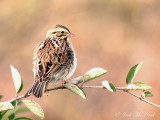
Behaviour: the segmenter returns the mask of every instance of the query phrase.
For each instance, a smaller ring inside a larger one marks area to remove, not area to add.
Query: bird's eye
[[[62,35],[64,32],[65,31],[61,31]]]

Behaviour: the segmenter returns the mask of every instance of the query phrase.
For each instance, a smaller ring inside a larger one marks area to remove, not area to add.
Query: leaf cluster
[[[23,117],[17,117],[17,113],[27,112],[30,111],[35,114],[35,115],[41,119],[44,119],[44,114],[43,110],[39,104],[34,101],[30,100],[22,100],[23,97],[24,99],[24,95],[19,97],[18,98],[19,92],[20,94],[23,89],[23,82],[21,78],[20,74],[17,69],[12,66],[9,67],[11,67],[11,71],[14,84],[16,93],[17,94],[17,98],[12,99],[9,101],[4,101],[3,103],[2,97],[3,99],[3,95],[0,95],[0,120],[6,120],[4,119],[15,120],[32,120],[31,118]],[[118,90],[130,91],[137,90],[142,91],[141,96],[142,100],[143,99],[147,97],[152,97],[153,95],[149,90],[152,88],[148,84],[140,82],[133,82],[139,70],[143,63],[144,62],[140,62],[140,63],[133,66],[129,71],[126,78],[126,86],[124,87],[115,87],[112,82],[108,82],[107,80],[102,81],[102,87],[100,85],[100,88],[102,88],[109,90],[111,92],[115,92]],[[103,75],[107,73],[108,72],[104,69],[100,68],[93,68],[87,72],[82,76],[75,78],[69,81],[62,86],[59,87],[59,89],[65,88],[78,95],[84,99],[86,99],[86,95],[84,91],[83,90],[84,87],[78,84],[88,82]],[[50,89],[50,91],[53,90],[55,89]],[[25,105],[25,107],[23,106],[21,105]]]

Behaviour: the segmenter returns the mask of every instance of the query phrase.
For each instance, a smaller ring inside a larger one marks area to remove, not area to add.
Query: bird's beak
[[[75,36],[75,34],[71,33],[70,33],[66,36],[71,37]]]

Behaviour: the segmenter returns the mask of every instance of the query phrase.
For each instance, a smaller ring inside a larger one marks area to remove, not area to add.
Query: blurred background
[[[9,100],[15,96],[15,90],[12,79],[9,65],[15,66],[19,71],[24,82],[24,88],[21,94],[24,94],[31,86],[33,82],[32,59],[35,46],[45,39],[45,34],[50,27],[56,24],[61,24],[67,26],[76,36],[71,39],[77,54],[78,62],[78,66],[73,77],[76,77],[82,75],[90,69],[96,67],[100,67],[105,69],[109,72],[104,76],[87,83],[87,85],[101,85],[101,81],[106,80],[110,81],[116,86],[125,86],[125,81],[129,68],[143,60],[144,64],[136,77],[135,81],[139,81],[144,82],[152,86],[151,92],[155,95],[151,98],[147,99],[155,103],[160,104],[160,98],[159,94],[160,90],[160,73],[159,75],[160,67],[160,23],[160,1],[156,0],[120,0],[81,0],[77,1],[73,0],[26,0],[1,0],[0,3],[0,81],[0,94],[4,95],[3,100]],[[160,110],[139,100],[128,94],[118,90],[116,93],[112,93],[106,90],[96,89],[84,89],[88,99],[85,100],[67,90],[59,90],[50,92],[49,96],[45,96],[41,99],[37,99],[33,97],[28,98],[40,103],[44,111],[46,120],[102,120],[106,119],[117,120],[143,120],[156,120],[160,119]],[[19,116],[27,116],[37,120],[36,116],[30,112],[23,114],[19,114]]]

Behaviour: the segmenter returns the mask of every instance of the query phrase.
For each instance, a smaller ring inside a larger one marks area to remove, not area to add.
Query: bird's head
[[[48,38],[58,38],[62,39],[73,36],[75,35],[71,33],[68,28],[62,25],[58,24],[54,26],[47,32],[46,37],[46,38],[50,37]]]

